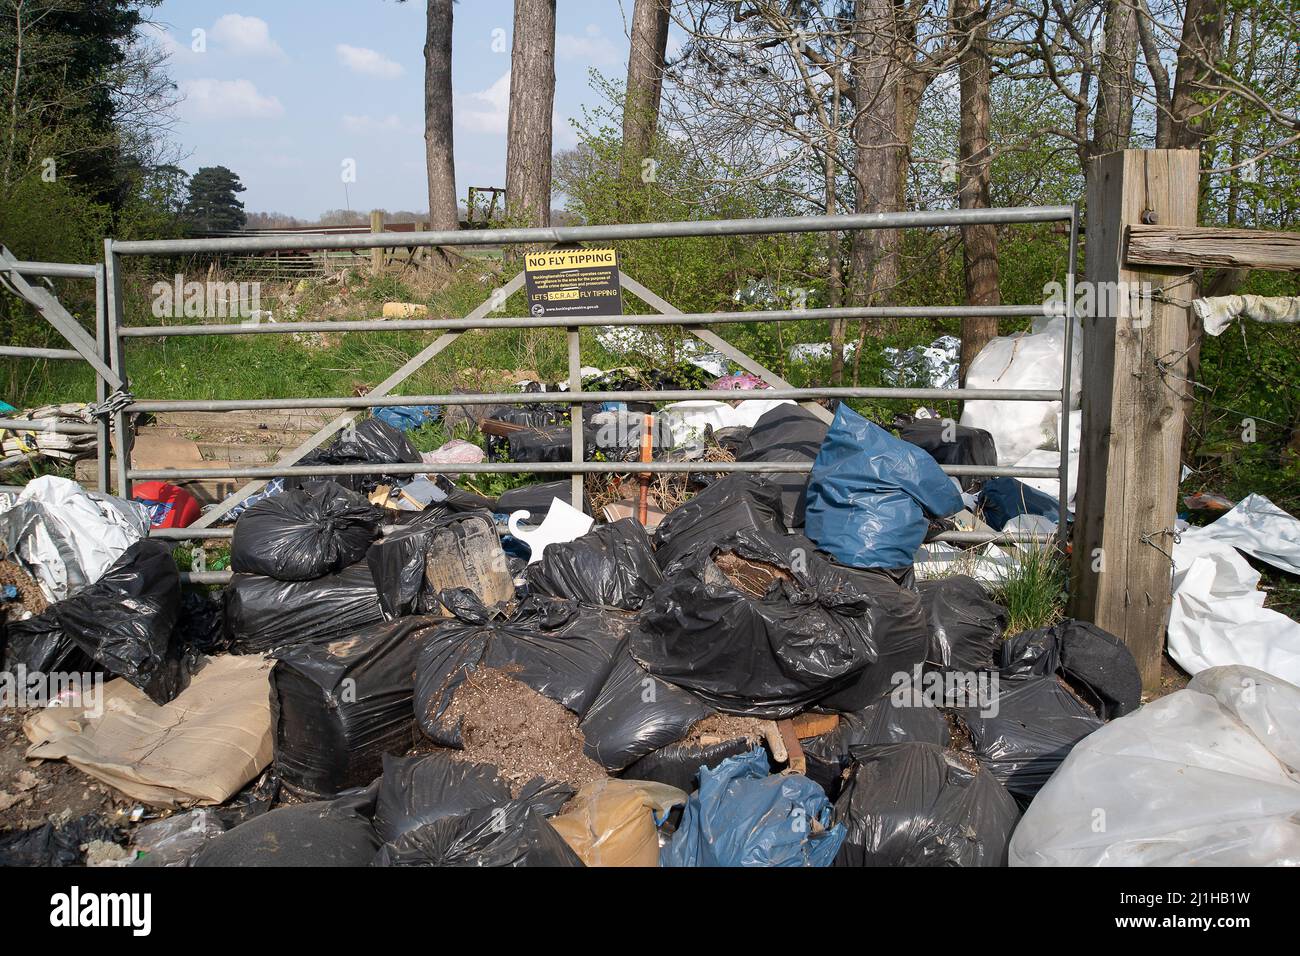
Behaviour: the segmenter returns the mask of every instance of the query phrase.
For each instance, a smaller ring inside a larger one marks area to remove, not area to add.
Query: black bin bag
[[[234,574],[226,593],[224,628],[233,653],[262,653],[311,639],[326,640],[353,634],[384,619],[377,590],[367,563],[362,561],[340,572],[308,581],[281,581],[261,575]]]
[[[899,437],[924,449],[941,465],[970,465],[997,466],[997,455],[994,439],[988,431],[954,423],[947,419],[934,418],[896,421]],[[983,480],[980,476],[964,476],[959,479],[964,490],[969,492]]]
[[[367,418],[340,432],[338,438],[301,459],[299,465],[338,465],[371,464],[376,466],[372,473],[337,476],[333,481],[359,494],[367,494],[380,484],[393,482],[410,476],[389,476],[382,466],[390,464],[422,462],[421,456],[402,431],[379,419]],[[291,487],[296,481],[289,478],[287,484]]]
[[[1119,717],[1138,709],[1142,690],[1140,674],[1132,653],[1118,637],[1089,622],[1068,620],[1049,628],[1027,631],[1009,639],[1001,645],[1000,665],[1002,677],[1055,674],[1065,679],[1105,721]]]
[[[306,581],[339,571],[361,560],[379,532],[382,514],[365,499],[332,481],[307,483],[302,489],[290,490],[259,501],[242,513],[236,523],[230,554],[231,569],[237,573],[260,574],[284,581]]]
[[[460,815],[471,810],[507,802],[512,798],[510,786],[498,776],[496,768],[491,765],[458,760],[443,752],[402,757],[385,754],[374,821],[376,832],[383,843],[393,842],[407,832],[444,817]]]
[[[685,740],[664,746],[638,759],[621,772],[620,776],[625,779],[654,781],[667,784],[689,794],[698,788],[699,771],[703,768],[713,770],[725,760],[751,751],[759,741],[742,736],[707,744]]]
[[[529,511],[529,517],[523,522],[530,526],[540,524],[549,512],[552,501],[557,498],[567,504],[572,505],[571,482],[567,479],[518,486],[503,493],[496,501],[493,510],[495,514],[512,515],[519,511]],[[593,514],[592,506],[589,498],[584,491],[581,510],[586,514]]]
[[[586,604],[632,610],[638,610],[662,580],[650,540],[643,527],[631,517],[599,526],[573,541],[548,545],[541,560],[530,565],[527,572],[529,587],[534,593],[575,600]]]
[[[634,658],[653,675],[691,691],[720,712],[775,719],[786,718],[857,682],[863,671],[880,657],[868,614],[873,597],[855,586],[857,579],[835,572],[805,537],[744,528],[695,551],[671,571],[645,607],[628,645]],[[727,576],[719,562],[726,562],[733,574],[746,580],[744,588]]]
[[[584,738],[584,754],[610,771],[622,770],[648,754],[684,738],[692,726],[714,711],[694,695],[650,675],[623,649],[618,653],[607,679],[587,708],[580,725]]]
[[[469,673],[481,666],[507,670],[512,678],[580,715],[603,684],[627,632],[629,621],[612,613],[566,601],[530,597],[510,616],[483,606],[469,590],[443,591],[443,601],[457,619],[442,624],[426,638],[418,656],[415,701],[415,712],[423,733],[438,745],[461,748],[460,722],[451,723],[443,718]]]
[[[807,408],[793,404],[783,404],[771,409],[758,419],[736,457],[741,462],[762,461],[809,463],[814,461],[830,426]],[[766,478],[780,489],[783,521],[787,528],[801,528],[804,523],[805,493],[809,475],[806,470],[765,474]]]
[[[929,662],[948,670],[968,672],[996,670],[998,666],[998,659],[1008,618],[1007,610],[989,599],[984,587],[973,578],[962,574],[921,582],[916,585],[925,611],[929,634]]]
[[[375,860],[377,866],[511,867],[582,867],[582,861],[548,821],[575,792],[563,784],[547,784],[539,777],[526,784],[519,798],[473,809],[457,815],[443,816],[407,831],[382,847]]]
[[[347,789],[367,784],[381,774],[383,754],[404,754],[417,739],[413,711],[416,660],[422,639],[436,619],[425,617],[405,617],[393,622],[375,625],[346,636],[314,639],[281,648],[272,655],[277,659],[270,676],[271,713],[273,728],[273,763],[282,785],[292,793],[309,798],[332,798]]]
[[[94,582],[66,599],[49,606],[42,614],[10,627],[8,654],[11,664],[23,663],[31,670],[101,670],[123,678],[140,689],[157,704],[166,704],[183,690],[196,663],[177,628],[182,602],[180,575],[167,544],[147,538],[133,544]]]
[[[1064,760],[1076,743],[1102,726],[1102,720],[1054,676],[1024,676],[999,679],[996,700],[987,708],[961,708],[959,712],[969,727],[975,753],[981,765],[1000,781],[1022,807],[1026,806]]]
[[[831,799],[835,799],[840,790],[843,772],[852,762],[852,748],[910,742],[947,746],[950,739],[949,725],[941,710],[929,705],[902,706],[887,696],[858,711],[841,714],[836,728],[829,732],[801,741],[809,778],[820,784]]]
[[[863,569],[843,565],[823,553],[826,563],[823,573],[830,589],[857,592],[866,601],[866,611],[863,618],[873,639],[878,655],[874,663],[863,669],[858,680],[820,701],[821,707],[842,712],[856,712],[891,694],[906,673],[913,679],[928,657],[929,635],[920,596],[905,584],[910,575],[903,575],[904,583],[899,583],[896,570],[879,568]]]
[[[854,749],[847,780],[835,805],[834,821],[845,825],[848,833],[835,859],[834,866],[927,866],[995,867],[1006,865],[1008,846],[1019,816],[1016,804],[992,775],[980,768],[972,769],[952,751],[930,743],[900,743]]]
[[[362,867],[371,865],[380,844],[372,823],[375,807],[377,784],[357,793],[349,793],[336,799],[282,807],[255,817],[209,840],[198,853],[192,865],[198,867]]]
[[[693,498],[671,511],[655,529],[656,561],[663,570],[702,546],[712,546],[726,535],[741,530],[786,531],[786,526],[782,518],[781,489],[758,474],[740,473],[715,481]]]

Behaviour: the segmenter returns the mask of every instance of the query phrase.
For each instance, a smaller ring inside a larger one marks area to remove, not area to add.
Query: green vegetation
[[[1065,562],[1055,549],[1042,546],[1023,546],[1014,551],[1014,564],[1004,571],[992,589],[992,598],[1007,609],[1009,619],[1005,633],[1012,636],[1028,629],[1050,626],[1062,617],[1064,607],[1066,570]]]

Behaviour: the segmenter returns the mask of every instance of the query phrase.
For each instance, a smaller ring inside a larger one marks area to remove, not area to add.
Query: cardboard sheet
[[[241,790],[271,762],[272,732],[269,696],[270,661],[258,656],[225,655],[211,660],[193,678],[190,686],[167,705],[158,706],[125,680],[115,679],[103,685],[102,713],[96,717],[85,707],[49,707],[30,717],[23,728],[32,745],[26,753],[29,759],[62,759],[138,801],[164,807],[220,804]]]

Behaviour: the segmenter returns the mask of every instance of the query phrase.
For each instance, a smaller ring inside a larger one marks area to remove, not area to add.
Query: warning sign
[[[615,249],[556,249],[530,254],[525,257],[526,292],[530,314],[537,316],[587,315],[610,316],[622,314],[617,258]]]

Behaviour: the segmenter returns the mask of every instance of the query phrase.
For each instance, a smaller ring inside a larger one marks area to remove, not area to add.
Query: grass
[[[1007,609],[1009,619],[1006,632],[1009,636],[1026,630],[1050,626],[1063,618],[1067,566],[1056,548],[1040,545],[1027,545],[1011,551],[1015,563],[1003,572],[991,591],[992,599]]]

